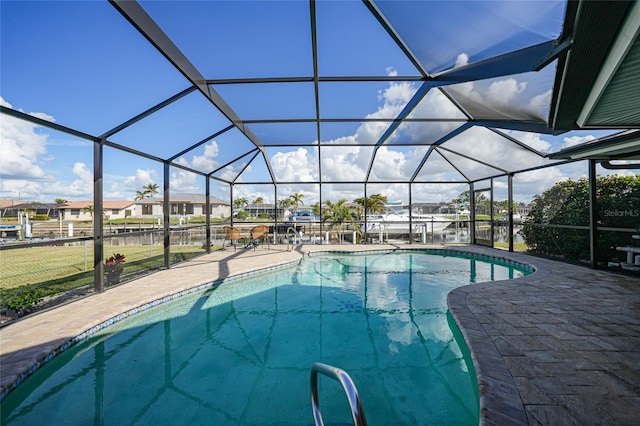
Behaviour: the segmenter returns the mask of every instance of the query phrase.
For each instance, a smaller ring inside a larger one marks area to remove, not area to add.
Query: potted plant
[[[107,258],[104,265],[104,272],[106,276],[108,284],[116,284],[120,282],[120,275],[123,270],[123,263],[125,263],[125,256],[118,253],[114,253],[111,257]]]

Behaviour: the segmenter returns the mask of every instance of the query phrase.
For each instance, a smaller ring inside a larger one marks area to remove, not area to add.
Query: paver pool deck
[[[0,329],[0,385],[4,391],[36,363],[71,339],[115,316],[145,304],[215,280],[299,261],[307,252],[330,251],[360,251],[396,249],[443,248],[509,259],[533,266],[536,273],[515,280],[475,284],[454,289],[448,296],[449,308],[460,328],[472,355],[480,389],[480,409],[481,425],[568,425],[577,424],[638,425],[640,421],[640,279],[520,254],[476,246],[403,245],[352,246],[302,245],[289,252],[285,245],[255,250],[217,251],[135,280],[94,295],[22,319]]]

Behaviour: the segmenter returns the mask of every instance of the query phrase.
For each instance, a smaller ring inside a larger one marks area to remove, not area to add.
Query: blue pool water
[[[206,291],[185,296],[123,320],[66,351],[38,370],[2,402],[1,424],[90,424],[123,425],[129,424],[302,425],[313,424],[309,386],[310,366],[317,361],[347,370],[357,387],[370,425],[473,425],[479,421],[477,386],[469,355],[447,311],[446,294],[454,288],[473,282],[507,279],[525,275],[523,270],[510,265],[455,256],[442,256],[413,252],[358,255],[319,255],[305,259],[296,267],[223,283]],[[320,376],[320,401],[326,424],[351,422],[346,400],[338,383]]]

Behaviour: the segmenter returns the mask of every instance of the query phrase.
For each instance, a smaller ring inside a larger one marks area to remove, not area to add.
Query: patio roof
[[[433,1],[295,2],[141,2],[114,0],[107,4],[91,2],[55,2],[39,4],[38,10],[56,10],[58,22],[38,21],[32,25],[49,25],[57,35],[64,26],[60,55],[74,53],[67,70],[50,70],[51,78],[38,109],[56,117],[55,121],[37,114],[29,115],[5,102],[17,103],[28,90],[14,83],[19,72],[31,72],[28,61],[3,60],[2,112],[43,126],[231,184],[246,183],[468,183],[557,164],[567,157],[548,155],[553,147],[536,142],[536,137],[586,129],[606,129],[604,136],[640,125],[638,38],[640,5],[634,1],[456,2]],[[3,45],[24,41],[19,31],[28,31],[30,21],[19,21],[28,8],[3,1],[3,23],[18,20],[24,28],[11,27],[3,33]],[[47,49],[45,39],[40,44],[24,42],[24,49]],[[58,101],[64,96],[73,99],[75,105]],[[71,66],[91,68],[92,75]],[[45,50],[27,52],[47,57]],[[103,65],[91,66],[100,57]]]
[[[564,149],[550,155],[550,158],[559,159],[589,159],[602,161],[621,160],[640,160],[640,130],[630,130],[608,137]]]

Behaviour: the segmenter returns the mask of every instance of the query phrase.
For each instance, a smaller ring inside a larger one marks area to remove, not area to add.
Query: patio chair
[[[228,240],[229,240],[234,247],[234,251],[236,251],[236,247],[238,240],[242,239],[241,234],[239,229],[231,226],[224,226],[223,229],[225,234],[223,242],[223,247],[222,247],[224,250],[224,245],[227,239]]]
[[[264,247],[265,239],[269,248],[268,230],[268,226],[264,225],[259,225],[252,228],[250,235],[250,245],[254,247],[254,252],[256,247],[261,241]]]

